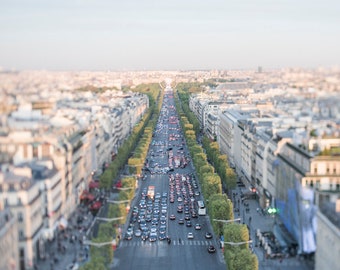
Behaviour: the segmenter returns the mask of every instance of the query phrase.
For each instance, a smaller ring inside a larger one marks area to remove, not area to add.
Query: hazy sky
[[[105,70],[214,69],[253,68],[260,66],[264,68],[290,67],[294,66],[305,67],[331,66],[340,64],[340,0],[334,0],[191,0],[14,0],[0,0],[0,67],[19,69],[83,70]]]

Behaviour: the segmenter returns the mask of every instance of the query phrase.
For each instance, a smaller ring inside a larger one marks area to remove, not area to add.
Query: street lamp
[[[252,240],[248,240],[250,241],[236,242],[224,242],[224,244],[227,244],[233,246],[237,246],[248,243],[252,243]]]
[[[109,218],[95,217],[86,233],[86,235],[90,235],[89,234],[93,226],[97,220],[105,221],[109,222],[122,219],[124,218],[122,215],[121,217],[113,218]]]
[[[99,243],[93,242],[86,240],[84,241],[84,245],[89,245],[97,247],[101,247],[107,245],[115,245],[116,243],[115,239],[114,239],[110,242],[101,242]]]
[[[131,201],[129,200],[123,200],[119,201],[113,200],[107,200],[107,202],[117,204],[127,203]]]
[[[237,219],[227,220],[212,219],[213,221],[226,223],[230,223],[235,221],[239,221],[242,219],[238,218]]]
[[[135,189],[135,187],[125,187],[127,188],[120,187],[122,188],[116,187],[118,188],[114,188],[118,190],[124,190],[122,191],[128,190]]]

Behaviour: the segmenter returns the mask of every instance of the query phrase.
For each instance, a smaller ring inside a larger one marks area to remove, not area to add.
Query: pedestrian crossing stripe
[[[196,246],[206,246],[213,245],[212,241],[189,240],[181,240],[181,242],[180,242],[177,240],[172,240],[171,244],[169,245],[167,241],[157,241],[153,242],[147,241],[125,241],[121,242],[119,246],[122,247],[129,247],[148,246],[172,246],[170,245],[179,246],[189,245]]]

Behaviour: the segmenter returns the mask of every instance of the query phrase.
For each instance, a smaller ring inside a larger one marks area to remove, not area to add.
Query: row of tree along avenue
[[[231,194],[231,190],[236,187],[236,174],[229,166],[226,155],[221,155],[219,149],[217,142],[211,141],[206,137],[203,138],[202,143],[204,150],[198,143],[197,136],[200,136],[200,128],[198,120],[190,110],[188,104],[190,92],[200,89],[197,84],[183,83],[177,84],[176,106],[179,114],[182,127],[193,162],[201,187],[209,215],[211,220],[215,235],[222,236],[225,242],[234,243],[236,245],[226,245],[224,251],[224,256],[228,270],[233,270],[240,269],[251,270],[258,269],[258,261],[256,256],[249,248],[248,242],[249,240],[249,232],[246,225],[232,222],[219,222],[222,221],[230,221],[234,220],[233,205],[227,194]],[[226,191],[228,193],[222,193],[222,186]]]
[[[90,261],[85,264],[80,268],[83,270],[103,270],[108,269],[113,260],[114,254],[114,247],[111,243],[120,241],[119,232],[120,226],[125,223],[127,217],[129,205],[135,195],[136,179],[141,172],[152,136],[153,131],[160,112],[160,107],[162,103],[163,95],[159,88],[159,84],[150,84],[146,85],[138,85],[133,91],[141,92],[148,95],[149,99],[149,109],[137,125],[135,125],[131,134],[124,142],[118,150],[116,157],[100,176],[100,188],[110,193],[113,184],[119,177],[125,165],[129,164],[130,176],[124,177],[120,180],[121,185],[119,189],[118,197],[117,201],[122,203],[118,203],[110,204],[108,209],[107,218],[108,222],[102,223],[99,226],[97,237],[91,240]]]

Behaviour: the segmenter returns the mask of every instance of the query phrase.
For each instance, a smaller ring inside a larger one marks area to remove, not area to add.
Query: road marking
[[[131,247],[135,246],[139,247],[146,246],[164,246],[168,245],[168,243],[164,241],[160,241],[158,240],[155,242],[151,242],[148,240],[146,241],[124,241],[120,243],[120,247]],[[182,246],[186,245],[197,246],[206,246],[213,245],[212,241],[196,240],[181,240],[181,242],[180,242],[177,240],[172,240],[171,244],[175,246],[177,246],[181,245]]]

